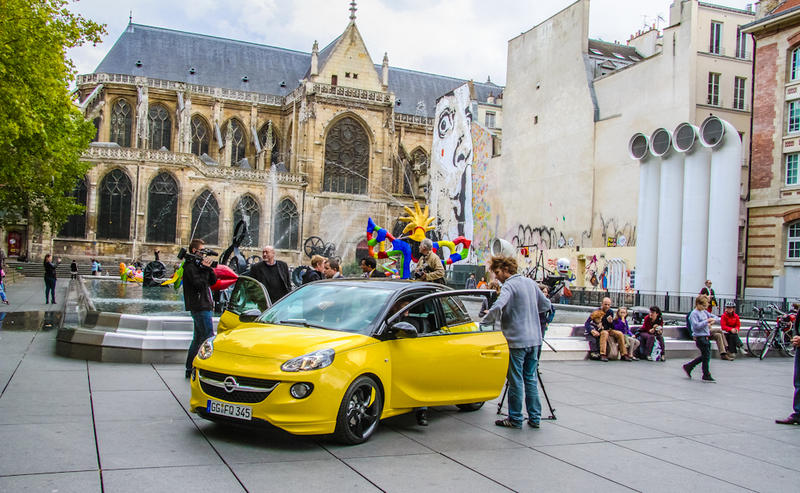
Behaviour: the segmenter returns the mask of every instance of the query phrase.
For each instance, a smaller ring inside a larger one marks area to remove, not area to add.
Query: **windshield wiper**
[[[284,320],[277,322],[280,324],[285,324],[290,325],[301,326],[309,328],[317,328],[327,330],[332,330],[334,329],[317,324],[310,323],[305,319],[299,318],[290,319]]]

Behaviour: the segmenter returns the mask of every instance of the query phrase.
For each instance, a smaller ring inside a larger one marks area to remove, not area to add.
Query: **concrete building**
[[[744,31],[752,35],[756,45],[755,71],[755,87],[753,103],[753,140],[749,197],[748,202],[746,291],[746,295],[796,298],[800,288],[800,182],[798,176],[800,153],[800,0],[778,1],[759,1],[756,20],[744,27]]]
[[[366,253],[365,229],[368,216],[390,230],[404,207],[425,199],[436,98],[467,82],[454,78],[391,67],[386,54],[375,64],[356,26],[354,6],[345,31],[321,50],[315,40],[310,53],[130,23],[93,73],[79,76],[76,99],[88,118],[94,121],[99,133],[84,158],[95,165],[75,189],[77,200],[88,207],[84,215],[72,217],[57,235],[31,230],[23,224],[8,229],[3,237],[37,260],[50,251],[65,258],[98,257],[107,261],[149,258],[160,248],[163,259],[196,236],[204,239],[211,248],[226,248],[240,219],[250,225],[242,248],[246,255],[260,254],[262,244],[275,244],[279,257],[297,265],[308,261],[309,252],[320,251],[340,257],[347,266]],[[503,88],[489,82],[471,84],[483,118],[499,127]]]
[[[752,44],[738,29],[754,19],[755,13],[688,0],[676,0],[671,4],[669,23],[661,32],[652,26],[633,35],[626,45],[588,39],[589,0],[580,0],[509,42],[507,85],[504,94],[504,126],[502,164],[492,177],[492,208],[497,235],[519,246],[543,253],[529,256],[530,267],[554,267],[558,257],[570,258],[576,284],[629,289],[636,262],[638,194],[654,192],[639,189],[639,166],[628,154],[627,143],[636,131],[649,135],[658,128],[673,129],[683,121],[698,125],[711,114],[731,122],[749,147],[749,102]],[[622,279],[610,279],[611,271],[621,273]],[[741,175],[747,177],[746,163],[743,159]]]

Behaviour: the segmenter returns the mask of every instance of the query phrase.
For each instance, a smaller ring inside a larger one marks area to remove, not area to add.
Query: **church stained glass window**
[[[97,224],[97,239],[117,239],[126,240],[130,239],[131,202],[132,194],[131,181],[122,170],[117,168],[108,173],[100,183]]]
[[[168,151],[171,147],[171,119],[167,110],[163,105],[152,105],[148,111],[148,144],[150,149],[159,150],[165,147]]]
[[[146,231],[146,238],[147,242],[168,243],[174,243],[176,238],[176,227],[178,200],[178,188],[176,180],[166,171],[156,176],[150,184],[148,191],[148,207]]]
[[[231,166],[240,166],[242,159],[245,158],[245,153],[246,145],[243,126],[236,120],[230,120],[228,124],[232,130],[230,132],[231,158],[230,162]],[[227,139],[228,129],[226,128],[225,134]]]
[[[366,194],[369,170],[369,139],[365,130],[354,118],[346,117],[333,124],[326,137],[323,187],[324,191],[352,194]]]
[[[82,213],[69,216],[66,223],[62,227],[59,233],[59,237],[76,238],[85,238],[86,232],[86,211]],[[78,181],[70,195],[75,198],[75,203],[84,206],[87,204],[87,182],[85,177]]]
[[[249,247],[257,247],[259,243],[260,207],[254,198],[248,195],[244,195],[238,202],[234,210],[233,217],[233,222],[234,228],[243,219],[247,227],[247,233],[240,246]]]
[[[122,147],[130,147],[131,141],[132,120],[131,107],[125,99],[120,98],[115,101],[112,108],[110,122],[110,141],[116,143]]]
[[[203,118],[197,115],[194,115],[191,120],[191,132],[192,138],[191,153],[200,156],[203,154],[208,154],[210,138],[210,131],[209,127]]]
[[[274,244],[275,248],[284,249],[296,249],[299,237],[299,216],[296,205],[290,199],[286,198],[281,201],[276,211],[274,226]]]
[[[192,210],[191,239],[202,239],[207,245],[217,245],[219,236],[219,210],[218,203],[211,190],[205,190],[194,202]]]
[[[274,165],[283,160],[280,153],[280,142],[276,128],[273,125],[272,130],[272,141],[274,145],[271,152],[271,157],[269,163],[270,165]],[[265,147],[269,125],[265,124],[260,128],[258,135],[262,148]]]

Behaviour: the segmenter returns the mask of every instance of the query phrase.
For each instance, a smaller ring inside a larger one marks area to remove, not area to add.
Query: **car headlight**
[[[214,337],[212,336],[203,342],[198,351],[197,356],[199,359],[204,360],[210,358],[213,353],[214,349],[213,343]]]
[[[311,353],[288,360],[281,365],[281,369],[288,372],[307,371],[314,370],[326,367],[333,363],[335,351],[332,349],[322,349]]]

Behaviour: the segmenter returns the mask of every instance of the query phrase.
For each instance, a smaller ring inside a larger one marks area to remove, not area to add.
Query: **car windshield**
[[[370,327],[393,292],[391,289],[368,288],[363,285],[351,285],[323,282],[308,285],[291,293],[263,313],[258,320],[262,322],[303,327],[314,327],[370,335]]]

